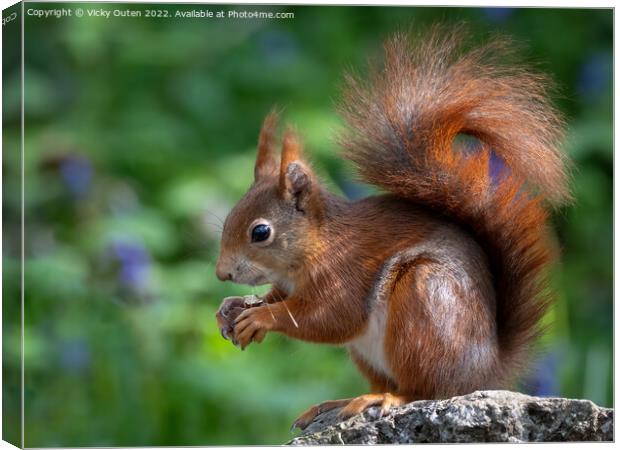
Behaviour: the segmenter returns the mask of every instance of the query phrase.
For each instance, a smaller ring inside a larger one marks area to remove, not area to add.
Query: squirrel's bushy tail
[[[473,233],[487,253],[495,281],[498,339],[503,367],[507,376],[518,368],[531,342],[539,333],[538,323],[549,305],[550,297],[545,284],[545,273],[554,253],[548,234],[546,206],[558,205],[570,198],[566,168],[568,161],[559,148],[563,130],[562,120],[547,100],[548,80],[543,76],[505,62],[511,58],[510,43],[496,40],[480,48],[464,52],[464,27],[449,29],[436,26],[412,44],[408,33],[398,34],[385,44],[385,61],[382,67],[372,67],[369,80],[348,75],[341,109],[349,127],[340,140],[346,151],[346,155],[357,167],[364,180],[399,196],[428,206],[454,219]],[[473,149],[459,135],[471,137],[477,148]]]

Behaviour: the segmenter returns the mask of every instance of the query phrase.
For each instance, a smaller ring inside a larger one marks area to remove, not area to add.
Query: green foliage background
[[[551,326],[523,389],[537,394],[589,398],[603,405],[612,404],[612,10],[249,6],[235,9],[295,12],[294,20],[76,18],[44,19],[25,17],[25,217],[26,221],[25,320],[25,446],[61,446],[278,444],[290,439],[289,425],[300,411],[318,401],[364,393],[365,385],[342,349],[297,342],[275,335],[242,353],[220,337],[213,315],[223,296],[253,292],[251,288],[219,282],[214,275],[221,221],[251,182],[255,141],[262,118],[274,103],[285,107],[285,118],[301,130],[318,171],[340,192],[360,192],[332,140],[340,122],[333,108],[344,68],[363,68],[368,57],[379,55],[384,36],[401,27],[418,28],[435,21],[468,21],[479,38],[498,31],[524,43],[524,59],[552,75],[559,87],[557,102],[566,115],[569,132],[565,147],[575,162],[573,185],[576,203],[555,215],[564,262],[557,275],[558,303],[547,319]],[[3,307],[4,319],[4,436],[16,438],[19,418],[6,412],[19,410],[19,88],[18,53],[5,57],[4,84],[5,102]],[[112,9],[228,10],[233,7],[217,5],[27,4],[27,8],[75,7]]]

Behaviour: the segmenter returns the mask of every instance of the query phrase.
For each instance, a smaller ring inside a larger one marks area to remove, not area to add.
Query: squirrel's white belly
[[[380,300],[374,307],[369,318],[365,332],[348,343],[348,347],[354,350],[356,354],[360,357],[376,371],[389,377],[394,378],[386,359],[384,343],[385,341],[385,332],[387,317],[387,311],[386,302]]]

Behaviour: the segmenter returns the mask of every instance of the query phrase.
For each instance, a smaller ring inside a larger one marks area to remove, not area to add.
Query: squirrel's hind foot
[[[327,401],[311,407],[296,419],[292,425],[291,430],[298,428],[302,430],[306,429],[320,414],[334,409],[341,408],[338,413],[338,417],[343,420],[347,419],[360,413],[373,406],[380,406],[379,417],[381,417],[387,413],[390,408],[400,406],[408,402],[405,397],[388,393],[374,393],[362,395],[358,397],[347,399]]]
[[[373,393],[371,394],[367,394],[351,399],[346,406],[344,406],[338,415],[342,419],[347,419],[361,413],[370,407],[375,406],[380,406],[379,417],[381,417],[387,413],[391,408],[403,405],[407,402],[405,397],[389,393]]]

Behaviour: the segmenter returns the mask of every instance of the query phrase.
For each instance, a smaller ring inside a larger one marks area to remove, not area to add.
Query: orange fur
[[[276,109],[273,109],[266,117],[262,128],[260,134],[254,174],[256,180],[267,177],[276,171],[277,161],[274,149],[275,134],[278,118],[278,113]]]
[[[272,330],[306,341],[347,345],[358,368],[369,379],[374,394],[352,400],[344,410],[347,414],[377,403],[384,408],[413,399],[446,397],[485,388],[510,387],[540,330],[538,324],[551,299],[546,287],[545,273],[554,256],[548,235],[546,206],[569,200],[565,156],[559,149],[563,123],[546,98],[546,80],[541,76],[519,67],[502,65],[508,44],[497,41],[469,52],[462,50],[463,29],[449,30],[435,28],[413,48],[406,35],[397,35],[386,44],[384,67],[371,69],[370,82],[348,76],[342,108],[349,127],[339,140],[364,180],[389,192],[350,203],[327,192],[302,157],[300,139],[289,130],[284,137],[279,171],[264,171],[226,219],[218,268],[220,278],[245,283],[271,282],[274,288],[267,296],[269,305],[245,310],[237,319],[234,333],[243,348]],[[257,218],[266,220],[275,237],[268,246],[248,239]],[[264,146],[276,125],[268,118],[261,133],[256,167],[272,166]],[[471,150],[458,142],[458,135],[474,136],[479,148]],[[489,165],[498,156],[505,168],[491,176]],[[303,415],[302,425],[322,408],[313,407]],[[326,407],[343,406],[342,402],[330,402]]]

